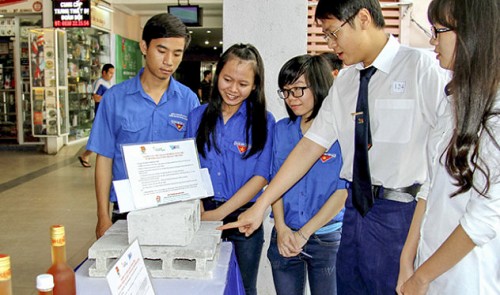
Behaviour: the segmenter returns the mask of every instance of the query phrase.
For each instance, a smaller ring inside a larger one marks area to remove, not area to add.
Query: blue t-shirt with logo
[[[223,202],[231,198],[248,180],[254,176],[263,176],[268,182],[270,179],[270,175],[272,144],[273,133],[275,124],[275,119],[271,113],[267,111],[267,136],[264,148],[259,152],[245,159],[242,158],[245,153],[251,146],[251,142],[246,142],[245,132],[245,128],[247,113],[247,103],[243,103],[235,114],[224,124],[222,117],[219,117],[216,124],[216,143],[220,151],[217,151],[212,144],[211,150],[205,149],[206,157],[200,156],[200,164],[202,168],[208,168],[214,190],[214,199]],[[188,126],[186,134],[186,138],[195,138],[204,112],[208,105],[204,104],[191,112],[188,121]],[[254,202],[262,192],[260,192],[250,202]]]
[[[335,191],[339,189],[345,189],[347,184],[345,180],[339,178],[340,171],[342,166],[342,157],[339,143],[335,142],[319,159],[312,167],[304,177],[303,177],[283,195],[285,224],[292,229],[301,229],[321,208]],[[303,137],[300,127],[302,117],[298,117],[295,121],[285,118],[276,123],[273,146],[272,177],[276,174],[292,150]],[[343,219],[344,209],[327,224],[339,223],[335,226],[339,228]]]
[[[143,68],[135,77],[114,86],[105,92],[92,127],[87,149],[106,157],[113,159],[113,180],[119,180],[128,178],[125,168],[121,145],[126,144],[135,144],[184,139],[189,112],[200,105],[196,94],[191,90],[171,77],[168,88],[157,105],[153,100],[143,89],[140,78],[144,70]],[[115,191],[111,187],[110,202],[117,202]]]

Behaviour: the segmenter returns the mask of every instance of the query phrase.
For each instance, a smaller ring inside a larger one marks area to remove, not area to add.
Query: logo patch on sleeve
[[[321,162],[324,163],[330,160],[331,159],[336,157],[336,155],[334,154],[324,153],[320,158]]]

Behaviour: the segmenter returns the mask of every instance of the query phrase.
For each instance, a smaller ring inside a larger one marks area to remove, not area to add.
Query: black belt
[[[421,184],[415,184],[407,187],[399,188],[388,188],[381,186],[372,185],[372,191],[375,198],[407,203],[411,202],[415,200],[417,194],[420,190]]]

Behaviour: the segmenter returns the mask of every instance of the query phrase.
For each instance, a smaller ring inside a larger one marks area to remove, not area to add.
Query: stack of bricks
[[[152,277],[157,278],[211,278],[213,270],[216,266],[220,248],[221,231],[214,229],[222,224],[222,222],[201,222],[199,200],[194,200],[165,205],[158,207],[130,212],[126,221],[118,221],[98,240],[89,249],[88,256],[90,260],[96,260],[89,269],[89,277],[105,277],[110,268],[134,239],[138,240],[145,263]]]

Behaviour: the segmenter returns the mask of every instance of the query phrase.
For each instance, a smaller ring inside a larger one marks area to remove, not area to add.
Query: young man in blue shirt
[[[164,13],[156,15],[149,19],[144,28],[140,48],[145,58],[145,64],[136,77],[114,86],[105,93],[101,102],[98,113],[94,122],[87,148],[97,154],[95,178],[98,220],[96,228],[96,237],[100,238],[115,220],[126,218],[116,212],[118,208],[115,192],[111,184],[113,180],[119,180],[127,178],[121,146],[125,144],[183,139],[186,128],[187,118],[190,111],[200,104],[195,93],[172,77],[182,60],[183,55],[190,41],[190,36],[186,27],[177,17]],[[109,215],[109,204],[110,200],[114,205],[113,220]]]

